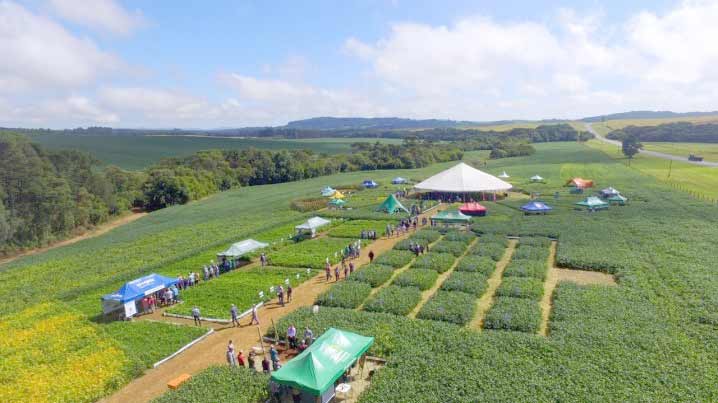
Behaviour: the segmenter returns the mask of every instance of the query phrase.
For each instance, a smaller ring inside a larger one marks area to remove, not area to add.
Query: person
[[[252,350],[251,350],[248,357],[248,367],[252,370],[256,371],[256,353]]]
[[[292,348],[296,349],[297,348],[296,329],[296,328],[292,323],[287,330],[287,336],[289,344],[289,347]]]
[[[209,273],[208,269],[206,265],[204,265],[203,270],[204,279],[205,281],[209,279]]]
[[[156,300],[154,294],[152,295],[150,295],[148,299],[149,309],[151,313],[154,313],[156,308]]]
[[[313,341],[313,334],[312,330],[308,327],[306,327],[304,333],[304,340],[307,345],[311,345]]]
[[[200,309],[196,306],[194,306],[191,312],[194,320],[195,325],[200,326],[201,326]]]
[[[175,303],[179,302],[179,292],[178,288],[174,285],[173,284],[170,288],[171,292],[172,290],[173,298],[173,303]]]
[[[252,310],[252,319],[250,323],[250,325],[255,324],[255,321],[258,326],[260,324],[257,312],[257,305],[253,305]]]
[[[300,403],[301,401],[301,392],[300,390],[296,388],[292,388],[291,395],[292,393],[292,401],[295,403]]]
[[[349,265],[349,273],[350,275],[353,274],[355,268],[353,262],[350,262]]]
[[[274,344],[273,343],[270,347],[270,356],[272,363],[273,370],[275,370],[279,369],[279,354]]]
[[[368,255],[369,259],[370,259],[370,263],[372,263],[374,258],[374,252],[372,251],[370,251]]]
[[[306,342],[303,338],[300,344],[297,349],[300,353],[304,351],[308,346]]]
[[[326,281],[329,282],[331,277],[331,266],[329,262],[327,257],[327,262],[325,265],[325,267]]]
[[[339,280],[339,266],[338,264],[335,268],[334,273],[335,271],[335,282]]]
[[[268,374],[272,371],[271,370],[270,363],[265,354],[265,356],[263,358],[262,363],[261,361],[262,369],[263,373]]]
[[[240,350],[237,356],[237,364],[241,367],[245,367],[246,365],[246,358],[244,355],[242,350]]]
[[[277,289],[278,301],[279,304],[283,307],[284,307],[284,290],[282,285],[280,284]]]
[[[286,292],[287,302],[291,302],[292,296],[292,292],[293,290],[291,284],[287,284],[287,288]]]
[[[232,304],[230,309],[230,313],[233,327],[239,327],[240,325],[238,318],[238,310],[235,304]]]
[[[346,279],[348,278],[349,272],[349,267],[348,269],[347,265],[345,265],[343,266],[344,278]]]
[[[234,346],[232,340],[229,340],[229,341],[226,354],[228,362],[231,368],[232,367],[236,367],[237,365],[237,361],[235,355],[235,351]]]
[[[267,254],[263,253],[260,255],[260,259],[261,267],[265,267],[267,262],[266,255]]]

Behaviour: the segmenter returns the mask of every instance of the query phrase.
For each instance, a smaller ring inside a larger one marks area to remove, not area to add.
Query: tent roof
[[[494,176],[479,170],[461,162],[453,167],[439,173],[425,180],[414,186],[416,190],[464,193],[490,191],[501,191],[511,189],[512,185]]]
[[[451,222],[467,222],[471,221],[471,217],[460,212],[456,210],[444,210],[431,217],[431,219],[436,221]]]
[[[323,189],[322,188],[321,194],[322,196],[327,197],[332,196],[335,192],[336,190],[328,186]]]
[[[346,197],[343,193],[338,190],[335,190],[333,194],[332,193],[332,198],[337,199],[342,199]]]
[[[482,205],[477,202],[468,202],[459,207],[459,211],[485,211],[486,207]]]
[[[530,178],[532,180],[543,180],[544,178],[539,175],[535,175]]]
[[[590,196],[585,199],[575,204],[588,207],[606,206],[608,204],[597,197],[593,196]]]
[[[570,179],[571,180],[567,181],[567,185],[573,185],[579,188],[584,188],[593,187],[593,182],[594,181],[585,179],[578,177]]]
[[[497,177],[502,178],[507,178],[511,177],[505,172],[507,171],[504,171]]]
[[[522,206],[521,207],[522,210],[531,212],[536,211],[549,211],[553,208],[549,206],[542,202],[538,201],[532,201]]]
[[[367,337],[334,328],[330,328],[303,352],[289,361],[278,370],[272,373],[271,378],[275,382],[304,390],[318,396],[333,386],[335,381],[357,360],[370,348],[374,341],[374,337]]]
[[[609,195],[616,195],[620,193],[618,190],[612,187],[609,187],[602,190],[601,191],[602,194]]]
[[[377,209],[377,211],[384,211],[390,214],[394,213],[398,210],[402,210],[407,213],[409,213],[409,210],[405,208],[395,196],[394,194],[390,194],[385,200]]]
[[[305,222],[299,225],[295,226],[295,229],[300,230],[313,230],[328,224],[332,221],[316,216],[311,218],[310,218]]]
[[[101,298],[103,300],[113,300],[122,303],[133,301],[178,283],[176,278],[170,278],[153,273],[148,275],[131,281],[126,283],[115,293],[106,295]]]
[[[402,177],[397,177],[392,180],[393,185],[394,184],[398,184],[407,182],[407,179]]]
[[[337,206],[341,206],[345,204],[347,202],[341,199],[334,198],[329,201],[329,204]]]
[[[611,201],[615,201],[624,202],[628,200],[627,198],[617,193],[615,194],[607,199],[607,200]]]
[[[217,254],[218,256],[237,257],[244,255],[253,251],[257,249],[260,249],[268,246],[268,243],[263,243],[252,239],[248,239],[233,244],[225,251]]]

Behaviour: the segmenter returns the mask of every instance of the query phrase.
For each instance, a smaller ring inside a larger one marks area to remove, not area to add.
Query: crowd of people
[[[377,232],[374,230],[362,230],[360,235],[360,239],[376,240],[377,238]]]
[[[387,224],[385,231],[385,235],[389,238],[396,236],[398,237],[408,233],[411,229],[416,230],[419,225],[419,216],[413,216],[409,218],[401,219],[399,223],[395,225],[390,224],[392,223]],[[426,224],[426,219],[424,218],[422,222],[422,226]]]
[[[246,357],[242,349],[236,353],[233,341],[229,340],[226,352],[226,358],[230,367],[245,367],[257,371],[257,355],[253,349]],[[303,336],[300,340],[297,335],[297,328],[292,324],[287,328],[287,350],[294,350],[297,354],[302,352],[308,348],[314,340],[314,332],[307,326],[303,332]],[[264,354],[260,364],[262,372],[268,374],[281,368],[280,355],[275,344],[271,344],[269,350],[269,355]]]

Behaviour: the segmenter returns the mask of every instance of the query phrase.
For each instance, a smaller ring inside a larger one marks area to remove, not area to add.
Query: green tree
[[[629,134],[623,139],[622,144],[622,151],[625,156],[629,159],[629,165],[630,161],[643,147],[638,138],[635,134]]]

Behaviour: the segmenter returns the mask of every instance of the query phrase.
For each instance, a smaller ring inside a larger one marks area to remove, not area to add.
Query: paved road
[[[679,161],[701,166],[710,167],[718,167],[718,162],[698,161],[691,161],[686,157],[680,156],[642,149],[639,153],[650,156],[670,160]],[[612,140],[606,138],[593,129],[591,123],[585,123],[586,129],[591,133],[595,135],[597,139],[606,143],[621,147],[622,145],[620,141]]]

